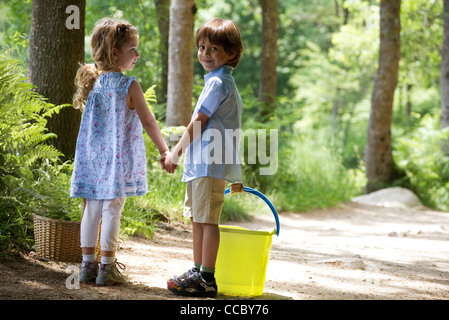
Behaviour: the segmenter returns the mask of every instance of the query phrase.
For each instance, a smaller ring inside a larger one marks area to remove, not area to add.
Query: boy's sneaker
[[[189,278],[197,273],[199,273],[199,270],[193,267],[194,268],[192,268],[185,272],[181,275],[177,276],[175,276],[168,281],[184,281],[188,278]]]
[[[98,274],[98,269],[99,269],[97,261],[93,262],[89,262],[83,261],[81,264],[81,268],[79,276],[79,281],[83,283],[95,282],[96,278]]]
[[[170,280],[167,284],[168,290],[175,294],[184,296],[197,297],[216,297],[217,293],[217,286],[215,280],[208,282],[205,281],[203,277],[201,277],[200,273],[196,273],[191,276],[185,279],[176,281],[177,280]]]
[[[105,286],[122,285],[126,285],[126,281],[124,277],[117,268],[118,265],[124,271],[125,267],[122,263],[116,262],[109,264],[100,264],[100,270],[96,279],[96,284]]]

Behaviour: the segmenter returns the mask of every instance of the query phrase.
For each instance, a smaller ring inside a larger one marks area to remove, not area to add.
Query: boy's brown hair
[[[206,22],[197,30],[196,37],[196,45],[199,49],[199,42],[204,39],[208,39],[211,44],[222,45],[225,51],[228,55],[236,55],[229,63],[233,68],[236,68],[242,55],[243,47],[240,33],[238,28],[233,21],[218,18],[214,18]]]

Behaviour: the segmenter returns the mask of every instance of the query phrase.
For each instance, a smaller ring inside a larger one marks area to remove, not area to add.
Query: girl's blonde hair
[[[95,63],[82,65],[78,70],[75,79],[76,91],[73,100],[73,106],[77,109],[82,109],[85,102],[97,78],[102,71],[115,71],[118,67],[115,62],[114,55],[114,48],[120,50],[126,43],[139,37],[137,29],[127,21],[110,18],[103,18],[97,22],[92,34],[91,42],[92,54]]]

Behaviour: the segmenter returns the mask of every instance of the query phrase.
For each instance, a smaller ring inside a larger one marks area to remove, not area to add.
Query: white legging
[[[86,199],[85,208],[81,222],[80,237],[81,247],[97,247],[98,241],[99,226],[102,221],[100,242],[102,251],[115,251],[117,246],[120,228],[120,219],[126,198],[118,198],[116,199],[106,200]]]

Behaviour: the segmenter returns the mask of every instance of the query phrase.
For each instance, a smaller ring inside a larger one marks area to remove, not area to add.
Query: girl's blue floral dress
[[[136,111],[128,109],[126,102],[128,90],[135,77],[128,77],[119,72],[101,74],[96,81],[93,88],[88,97],[82,118],[77,141],[70,193],[72,198],[80,197],[91,199],[111,199],[142,195],[146,194],[148,190],[147,180],[145,147],[143,137],[142,126]]]

